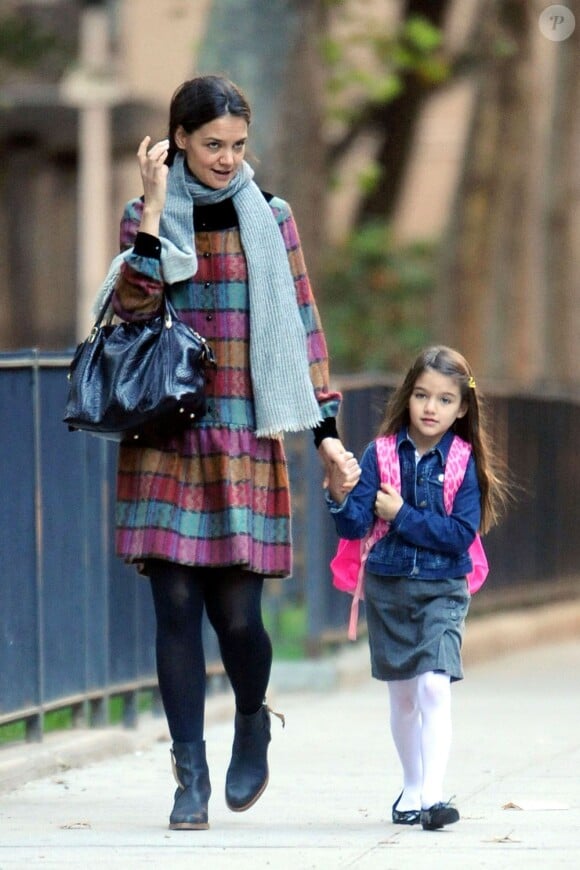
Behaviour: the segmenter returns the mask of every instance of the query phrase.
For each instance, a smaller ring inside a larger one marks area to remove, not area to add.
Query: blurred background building
[[[494,388],[577,394],[579,381],[580,193],[580,25],[562,41],[547,37],[538,21],[549,4],[540,0],[156,0],[77,2],[71,0],[4,0],[0,8],[0,350],[35,346],[48,351],[71,348],[90,326],[90,303],[117,248],[118,225],[124,202],[141,191],[135,153],[142,136],[164,137],[169,100],[177,84],[199,72],[224,72],[247,91],[254,110],[251,159],[260,185],[287,198],[295,210],[327,330],[336,372],[397,370],[425,341],[442,340],[460,347]],[[564,4],[580,23],[578,0]]]

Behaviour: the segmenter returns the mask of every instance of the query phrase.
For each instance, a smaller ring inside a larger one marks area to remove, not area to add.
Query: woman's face
[[[220,189],[228,185],[237,172],[244,158],[248,132],[247,122],[241,117],[230,115],[224,115],[213,120],[196,129],[191,133],[187,133],[181,125],[176,129],[175,140],[178,148],[183,151],[190,171],[202,184],[214,189]]]

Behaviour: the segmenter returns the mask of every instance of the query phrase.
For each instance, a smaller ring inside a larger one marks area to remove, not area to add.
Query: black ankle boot
[[[254,714],[246,715],[236,712],[235,719],[235,732],[232,750],[232,756],[226,778],[226,803],[231,811],[240,812],[247,810],[260,798],[268,783],[269,774],[267,759],[267,749],[271,738],[270,723],[270,710],[264,705]],[[284,722],[284,718],[278,714],[279,718]]]
[[[205,741],[189,743],[174,742],[171,752],[173,772],[178,785],[174,798],[174,805],[170,818],[169,828],[175,830],[203,830],[209,828],[208,817],[208,803],[211,791],[208,766],[206,760]]]

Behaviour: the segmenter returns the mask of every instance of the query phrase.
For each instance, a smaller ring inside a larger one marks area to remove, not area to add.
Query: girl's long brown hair
[[[408,406],[416,381],[423,372],[431,370],[453,378],[460,387],[461,398],[468,408],[466,414],[454,422],[453,431],[472,446],[472,453],[475,461],[481,494],[481,517],[480,530],[483,534],[499,521],[509,498],[507,478],[499,458],[495,455],[485,417],[485,411],[481,395],[476,385],[470,365],[458,351],[445,346],[433,346],[422,351],[407,373],[402,383],[391,396],[378,432],[379,436],[395,434],[410,422]]]

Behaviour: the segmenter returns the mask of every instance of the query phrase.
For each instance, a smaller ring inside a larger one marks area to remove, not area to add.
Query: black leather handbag
[[[171,432],[192,424],[206,413],[205,387],[207,367],[215,364],[213,352],[205,339],[180,320],[166,294],[161,312],[148,321],[103,323],[112,292],[104,302],[88,338],[77,347],[68,372],[70,387],[63,420],[71,430],[83,430],[110,440],[138,439],[144,432]]]

